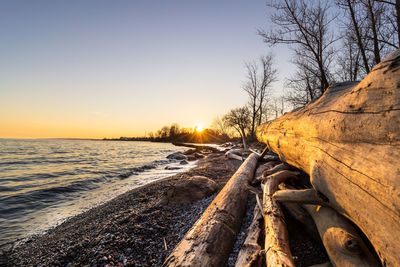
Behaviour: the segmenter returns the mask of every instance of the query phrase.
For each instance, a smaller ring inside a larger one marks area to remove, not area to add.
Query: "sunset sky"
[[[256,59],[272,50],[276,56],[276,66],[279,70],[281,81],[294,68],[289,64],[290,52],[283,47],[270,49],[255,32],[259,28],[268,29],[268,11],[265,0],[249,1],[216,0],[202,1],[177,0],[107,1],[96,0],[56,1],[11,1],[0,1],[0,138],[34,138],[57,137],[92,138],[131,136],[140,136],[175,122],[184,127],[191,127],[197,122],[207,127],[211,125],[213,118],[247,102],[247,97],[241,87],[246,75],[243,62]],[[276,83],[275,90],[280,91],[283,83]]]

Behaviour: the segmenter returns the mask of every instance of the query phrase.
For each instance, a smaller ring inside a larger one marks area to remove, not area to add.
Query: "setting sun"
[[[194,131],[199,132],[199,133],[203,131],[203,129],[204,129],[202,125],[198,123],[196,123],[195,125],[194,123],[193,129],[194,127]]]

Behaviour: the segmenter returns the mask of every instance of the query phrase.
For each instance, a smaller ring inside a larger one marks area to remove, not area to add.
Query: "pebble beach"
[[[71,218],[57,227],[51,229],[44,234],[32,237],[27,241],[8,251],[4,251],[1,258],[1,264],[8,266],[98,266],[160,266],[164,260],[187,231],[211,202],[216,194],[193,202],[169,203],[163,201],[169,189],[184,180],[194,176],[204,176],[216,181],[220,190],[240,165],[240,161],[224,159],[223,154],[215,154],[199,161],[198,166],[186,172],[163,179],[132,190],[123,194],[104,204]]]

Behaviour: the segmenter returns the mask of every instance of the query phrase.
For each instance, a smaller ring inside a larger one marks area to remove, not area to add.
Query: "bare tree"
[[[226,121],[223,120],[223,118],[221,118],[218,116],[214,118],[212,123],[211,128],[217,131],[220,135],[224,135],[229,136],[230,134],[229,127],[226,122]]]
[[[259,98],[258,103],[259,109],[258,124],[259,126],[262,122],[263,115],[266,114],[265,109],[265,105],[268,101],[268,97],[270,96],[270,87],[273,82],[277,81],[277,77],[278,73],[277,69],[273,68],[273,56],[274,55],[270,54],[269,55],[260,57],[260,59],[262,67],[262,80],[259,93]]]
[[[363,4],[367,11],[367,16],[369,23],[369,28],[371,31],[372,35],[371,39],[373,43],[373,52],[375,64],[378,64],[381,60],[380,50],[381,50],[379,43],[378,36],[378,28],[380,24],[378,20],[380,14],[378,12],[383,10],[376,8],[375,0],[361,0],[359,1]]]
[[[356,39],[352,31],[347,28],[343,34],[342,43],[342,47],[337,54],[337,59],[336,64],[337,66],[335,74],[335,79],[338,81],[355,81],[359,79],[366,74],[361,67],[361,52],[358,47]]]
[[[335,0],[336,4],[345,11],[344,15],[344,26],[350,30],[346,30],[343,36],[343,49],[352,49],[352,53],[357,57],[359,53],[362,61],[363,70],[367,73],[377,64],[381,61],[381,58],[385,57],[394,49],[399,47],[399,37],[398,26],[400,22],[399,14],[400,10],[400,0]],[[354,51],[353,47],[348,45],[350,40],[347,36],[355,37],[359,51]],[[343,63],[342,58],[337,61]]]
[[[246,133],[250,127],[251,122],[250,119],[250,112],[248,108],[249,107],[244,107],[240,108],[237,108],[233,109],[226,114],[223,118],[223,121],[230,127],[234,128],[240,135],[242,139],[244,149],[247,149],[246,140],[247,133],[246,135]]]
[[[376,0],[376,1],[384,4],[387,8],[383,14],[383,18],[385,21],[384,23],[387,29],[383,30],[384,34],[379,41],[385,43],[389,46],[393,48],[400,48],[400,0]]]
[[[274,0],[268,5],[276,10],[276,13],[271,16],[271,20],[274,25],[270,31],[259,30],[259,33],[263,38],[265,42],[271,45],[280,44],[290,44],[297,57],[309,67],[319,80],[319,89],[321,94],[329,87],[329,66],[332,62],[334,53],[333,44],[337,40],[331,31],[330,25],[336,16],[330,16],[330,7],[328,1],[321,1],[313,0],[309,1],[301,0],[284,0],[278,1]]]
[[[244,84],[243,86],[243,90],[246,91],[249,97],[249,102],[248,104],[250,108],[250,114],[251,120],[250,125],[251,123],[250,130],[250,135],[254,138],[254,134],[256,125],[256,121],[259,110],[257,101],[258,99],[260,81],[259,80],[258,70],[258,66],[256,62],[251,62],[253,63],[247,63],[245,64],[247,71],[247,80]]]
[[[290,90],[286,90],[284,99],[296,107],[303,106],[310,102],[311,102],[320,97],[323,93],[320,89],[320,83],[318,77],[318,73],[313,67],[309,65],[308,61],[304,60],[304,58],[297,56],[293,61],[298,68],[296,72],[292,76],[288,78],[285,84]]]
[[[318,80],[314,74],[304,67],[305,68],[299,68],[296,72],[292,77],[288,78],[285,84],[290,90],[286,90],[284,98],[294,107],[299,107],[304,106],[318,98],[321,94],[319,89],[319,85]]]
[[[370,72],[370,68],[367,56],[365,49],[366,49],[365,38],[363,38],[362,28],[359,24],[363,21],[359,18],[358,12],[357,5],[354,1],[355,0],[336,0],[336,4],[347,12],[348,12],[350,18],[350,22],[345,26],[347,26],[352,29],[352,33],[355,35],[357,42],[358,47],[360,51],[361,56],[364,66],[366,74]]]
[[[256,127],[262,123],[262,119],[266,113],[264,108],[270,94],[271,84],[277,80],[277,70],[273,66],[273,58],[272,53],[268,55],[260,57],[260,65],[255,62],[247,63],[245,64],[247,71],[247,79],[243,86],[243,88],[247,93],[249,97],[249,102],[251,121],[250,135],[254,138],[255,132]],[[261,70],[259,69],[261,64]]]
[[[282,96],[278,97],[274,97],[269,109],[272,118],[273,117],[275,119],[281,116],[285,113],[286,107],[286,101],[284,97]]]

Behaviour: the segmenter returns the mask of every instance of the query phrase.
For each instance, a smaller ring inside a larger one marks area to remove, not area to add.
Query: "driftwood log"
[[[325,196],[330,206],[353,221],[369,239],[384,266],[400,266],[400,191],[400,50],[397,50],[379,64],[359,83],[344,83],[329,88],[321,98],[303,108],[286,114],[279,118],[258,127],[257,132],[258,139],[263,142],[284,161],[310,174],[312,187]]]
[[[273,168],[279,163],[276,161],[270,161],[260,165],[257,169],[255,175],[255,182],[256,182],[260,183],[263,177],[264,172]]]
[[[278,201],[285,202],[303,203],[319,205],[324,206],[329,206],[329,203],[322,198],[321,197],[317,190],[313,189],[305,189],[301,190],[283,190],[277,191],[274,195],[274,199]]]
[[[301,226],[308,234],[310,236],[315,240],[313,241],[321,242],[321,238],[320,237],[316,226],[311,216],[300,204],[291,202],[281,202],[281,204],[292,217],[299,222]],[[280,190],[275,193],[273,197],[277,200],[279,201],[276,197],[277,193],[282,192],[282,190],[289,190],[294,189],[294,188],[283,183],[282,182],[279,186]]]
[[[233,246],[245,212],[248,194],[247,184],[253,179],[258,159],[258,154],[251,154],[240,167],[189,231],[164,262],[163,266],[223,266],[226,262]]]
[[[235,265],[235,267],[251,267],[262,266],[262,257],[260,256],[261,248],[258,242],[261,234],[261,230],[263,225],[263,218],[262,211],[257,204],[254,209],[254,213],[253,218],[251,225],[247,228],[247,236],[238,255]]]
[[[237,153],[236,153],[231,150],[230,150],[226,152],[225,155],[226,158],[233,159],[241,161],[243,161],[243,157]]]
[[[265,177],[274,173],[284,170],[289,170],[292,168],[289,165],[284,163],[281,163],[268,170],[263,173],[263,177],[264,175]]]
[[[295,266],[292,255],[290,250],[288,234],[282,211],[277,201],[273,199],[273,195],[278,188],[279,184],[284,182],[288,179],[296,176],[299,172],[284,171],[280,171],[265,178],[265,183],[263,186],[263,209],[265,225],[265,241],[266,261],[266,265],[271,267],[280,266]]]
[[[356,230],[347,219],[340,215],[334,210],[328,207],[324,207],[312,205],[304,205],[305,209],[310,213],[317,227],[323,243],[333,266],[342,267],[356,267],[360,266],[367,267],[378,267],[379,265]]]
[[[372,267],[376,267],[380,266],[371,252],[353,225],[344,217],[331,208],[314,205],[305,204],[303,206],[312,217],[311,222],[307,222],[307,227],[314,226],[313,230],[318,230],[317,234],[322,242],[327,252],[333,266],[342,267],[355,267],[359,266]],[[313,204],[322,200],[315,194],[303,194],[304,190],[293,190],[293,187],[282,184],[278,187],[282,189],[274,194],[275,199],[283,202],[291,208],[296,208],[297,204],[292,202],[305,203],[308,201]],[[301,211],[292,209],[289,212],[295,211],[295,217],[301,220],[308,218]],[[304,199],[300,199],[303,195]],[[279,196],[285,196],[283,198]]]

